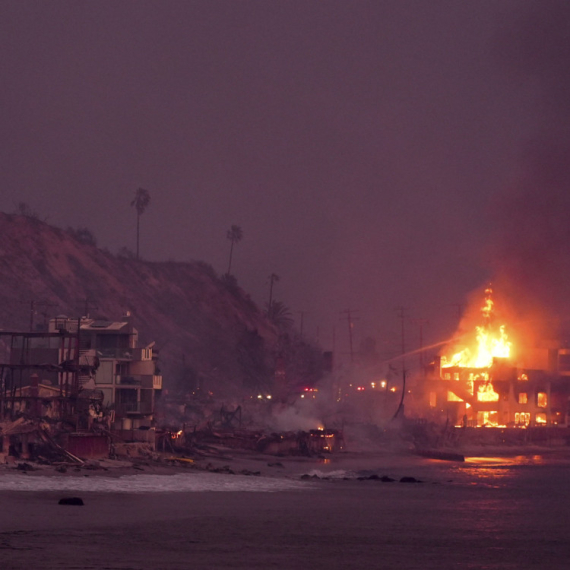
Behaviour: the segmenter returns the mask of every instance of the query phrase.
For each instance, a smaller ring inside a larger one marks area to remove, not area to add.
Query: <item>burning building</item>
[[[449,355],[439,356],[427,367],[425,377],[420,383],[415,394],[423,415],[431,419],[446,421],[456,426],[475,427],[519,427],[557,425],[567,427],[570,389],[570,350],[553,343],[532,347],[515,347],[509,337],[507,326],[496,319],[492,288],[485,289],[485,300],[480,313],[480,321],[470,338],[464,338],[458,350]]]

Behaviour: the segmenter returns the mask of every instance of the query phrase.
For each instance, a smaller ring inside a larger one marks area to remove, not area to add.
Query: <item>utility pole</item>
[[[90,314],[90,310],[98,310],[98,306],[93,305],[91,299],[88,297],[86,297],[84,303],[84,310],[83,315],[87,318],[89,318]]]
[[[304,315],[307,314],[311,314],[304,311],[299,311],[298,313],[300,316],[301,317],[300,322],[300,334],[301,338],[303,336],[304,322]]]
[[[357,318],[353,318],[352,314],[359,311],[352,311],[351,309],[348,309],[339,313],[342,315],[346,314],[346,318],[348,325],[349,336],[350,358],[351,362],[355,361],[354,360],[353,341],[353,334],[354,320],[360,320]],[[345,320],[342,316],[340,320]]]
[[[406,352],[405,335],[405,313],[408,309],[402,306],[395,308],[398,313],[398,317],[401,322],[401,351],[402,359],[401,357],[402,365],[402,374],[405,378],[405,360],[404,356]]]
[[[399,405],[393,417],[394,420],[399,414],[403,407],[404,400],[406,391],[406,377],[405,360],[404,356],[406,351],[405,338],[405,313],[408,309],[402,306],[398,306],[396,310],[401,321],[401,333],[402,375],[402,393]]]
[[[37,312],[37,307],[55,307],[59,305],[46,301],[40,301],[32,300],[30,303],[30,332],[34,332],[34,319]]]
[[[423,325],[429,325],[429,319],[418,318],[416,319],[411,319],[409,324],[414,324],[419,326],[419,357],[420,373],[424,376],[424,363],[423,342]]]

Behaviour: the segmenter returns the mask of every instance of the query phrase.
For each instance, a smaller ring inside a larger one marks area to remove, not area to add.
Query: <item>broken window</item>
[[[537,406],[543,408],[547,407],[547,394],[544,392],[538,392],[537,395]]]

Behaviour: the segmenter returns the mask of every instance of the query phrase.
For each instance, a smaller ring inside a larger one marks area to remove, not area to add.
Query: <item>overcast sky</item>
[[[492,202],[521,176],[523,151],[539,125],[539,81],[516,71],[520,37],[541,13],[555,13],[561,2],[521,0],[420,0],[100,1],[2,1],[0,23],[0,121],[1,209],[10,213],[23,200],[54,225],[90,227],[101,245],[115,252],[123,245],[135,250],[135,212],[129,205],[138,186],[149,190],[152,201],[141,221],[141,254],[148,260],[205,260],[221,274],[227,270],[229,246],[225,233],[233,223],[243,228],[244,240],[236,245],[232,269],[241,285],[261,307],[267,301],[269,273],[280,275],[274,294],[296,314],[304,310],[304,332],[331,348],[334,326],[338,349],[347,344],[346,324],[338,312],[349,308],[356,311],[355,342],[372,333],[381,352],[391,352],[399,341],[398,306],[407,306],[409,318],[429,318],[425,342],[440,340],[455,329],[456,304],[493,276],[484,256],[493,225]],[[409,346],[417,344],[418,326],[406,323]]]

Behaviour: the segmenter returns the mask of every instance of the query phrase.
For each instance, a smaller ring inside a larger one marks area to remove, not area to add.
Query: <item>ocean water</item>
[[[470,458],[464,463],[450,463],[416,458],[394,461],[375,458],[367,465],[317,465],[301,471],[328,479],[276,479],[193,473],[173,476],[138,475],[123,477],[56,478],[20,475],[0,481],[0,569],[5,570],[35,569],[98,570],[268,569],[347,570],[377,569],[418,570],[567,570],[570,566],[570,460],[565,454]],[[80,494],[85,499],[85,507],[59,507],[58,499],[69,492]],[[392,483],[358,479],[374,473],[395,478]],[[400,477],[414,477],[422,483],[399,483]],[[15,479],[27,489],[12,487]]]

